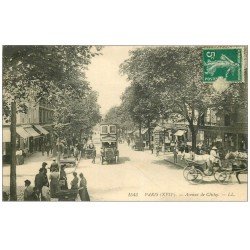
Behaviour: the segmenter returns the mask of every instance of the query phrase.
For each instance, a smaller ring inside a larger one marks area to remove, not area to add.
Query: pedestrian
[[[22,165],[24,162],[23,154],[22,150],[18,148],[16,151],[16,160],[17,164],[16,162],[17,165]]]
[[[51,198],[56,198],[56,195],[59,190],[59,181],[60,175],[58,170],[57,172],[57,168],[52,168],[49,178],[50,180],[50,190]]]
[[[84,173],[80,173],[79,177],[80,177],[79,193],[79,194],[81,201],[90,201],[90,199],[87,188],[87,182],[83,174]]]
[[[71,182],[71,189],[78,189],[78,184],[79,180],[77,176],[77,173],[75,172],[73,172],[73,176],[74,176],[73,180]]]
[[[130,139],[128,137],[127,142],[128,146],[130,146]]]
[[[65,170],[65,165],[63,165],[61,166],[60,177],[59,181],[60,185],[60,189],[62,190],[66,190],[68,189],[67,178]]]
[[[178,153],[178,149],[176,144],[173,149],[174,159],[174,163],[177,163],[177,161],[178,157],[177,159]]]
[[[31,186],[31,184],[30,180],[25,180],[24,183],[25,183],[24,196],[24,201],[32,201],[33,199],[34,193],[33,195],[34,191],[34,187]]]
[[[156,156],[159,156],[160,149],[160,145],[156,145]]]
[[[77,147],[75,147],[74,152],[75,159],[78,161],[79,157],[79,152],[80,152]]]
[[[48,185],[44,185],[42,188],[42,201],[50,201],[50,187],[49,189]]]
[[[44,177],[45,181],[44,179],[45,184],[49,185],[47,174],[47,170],[46,166],[49,165],[45,162],[43,162],[42,164],[43,174],[44,172]]]
[[[151,154],[153,154],[154,148],[154,146],[152,142],[150,145]]]
[[[42,187],[45,186],[43,185],[47,183],[45,178],[44,175],[44,171],[42,167],[41,169],[40,167],[39,172],[35,177],[35,188],[37,191],[37,192],[39,199],[41,199]]]
[[[51,149],[50,144],[48,141],[45,146],[46,151],[47,155],[47,157],[49,157],[50,151]]]
[[[96,152],[96,150],[94,146],[92,153],[92,163],[95,164]]]
[[[41,148],[42,156],[44,156],[45,148],[45,146],[43,142],[42,141]]]
[[[187,144],[185,144],[185,148],[184,149],[185,153],[189,153],[189,149]]]
[[[58,172],[59,170],[59,168],[58,163],[57,163],[55,158],[53,158],[53,162],[51,164],[50,168],[50,172],[52,172],[55,168]]]
[[[3,201],[8,201],[9,200],[9,196],[7,192],[5,191],[2,192],[2,197]]]

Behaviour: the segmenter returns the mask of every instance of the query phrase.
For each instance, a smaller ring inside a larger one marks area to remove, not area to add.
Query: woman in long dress
[[[90,199],[87,188],[87,182],[85,178],[82,173],[79,174],[80,178],[79,193],[81,201],[90,201]]]
[[[50,174],[50,190],[51,198],[56,198],[56,194],[59,190],[59,179],[60,175],[58,170],[54,168]]]
[[[68,188],[67,180],[67,176],[65,170],[65,165],[63,165],[61,166],[60,177],[60,186],[61,190],[67,190]]]

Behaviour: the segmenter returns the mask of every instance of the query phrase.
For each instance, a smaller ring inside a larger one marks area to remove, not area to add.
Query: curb
[[[183,168],[185,167],[177,163],[175,163],[167,159],[163,159],[166,161],[177,166],[181,168]]]

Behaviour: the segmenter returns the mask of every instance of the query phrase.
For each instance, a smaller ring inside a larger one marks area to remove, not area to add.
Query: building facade
[[[42,104],[37,104],[34,102],[28,102],[27,105],[27,113],[17,113],[16,120],[16,144],[17,148],[22,150],[25,155],[27,155],[37,151],[41,151],[43,146],[45,142],[51,140],[52,122],[53,110],[49,108]],[[11,148],[10,141],[10,123],[3,119],[3,157],[4,161],[9,162],[10,158],[10,152]]]

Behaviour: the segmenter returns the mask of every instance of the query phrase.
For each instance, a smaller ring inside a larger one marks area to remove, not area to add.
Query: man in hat
[[[44,171],[42,167],[41,169],[40,167],[39,172],[35,177],[35,187],[37,191],[39,198],[40,199],[41,199],[42,189],[43,186],[47,184],[46,181],[45,177],[44,176]]]
[[[31,182],[29,180],[25,180],[24,183],[25,183],[24,196],[24,201],[32,201],[33,199],[33,193],[34,191],[32,185],[31,187]]]
[[[53,162],[51,164],[50,168],[50,172],[54,172],[52,171],[55,170],[59,171],[59,168],[58,163],[57,163],[55,158],[53,158]]]
[[[47,175],[47,170],[46,166],[49,165],[45,162],[43,162],[42,165],[42,167],[44,175],[44,185],[49,186],[49,183]]]
[[[219,156],[217,147],[215,146],[213,146],[210,152],[210,161],[211,163],[209,167],[209,170],[212,171],[212,168],[214,164],[218,164],[221,168],[221,161]]]

